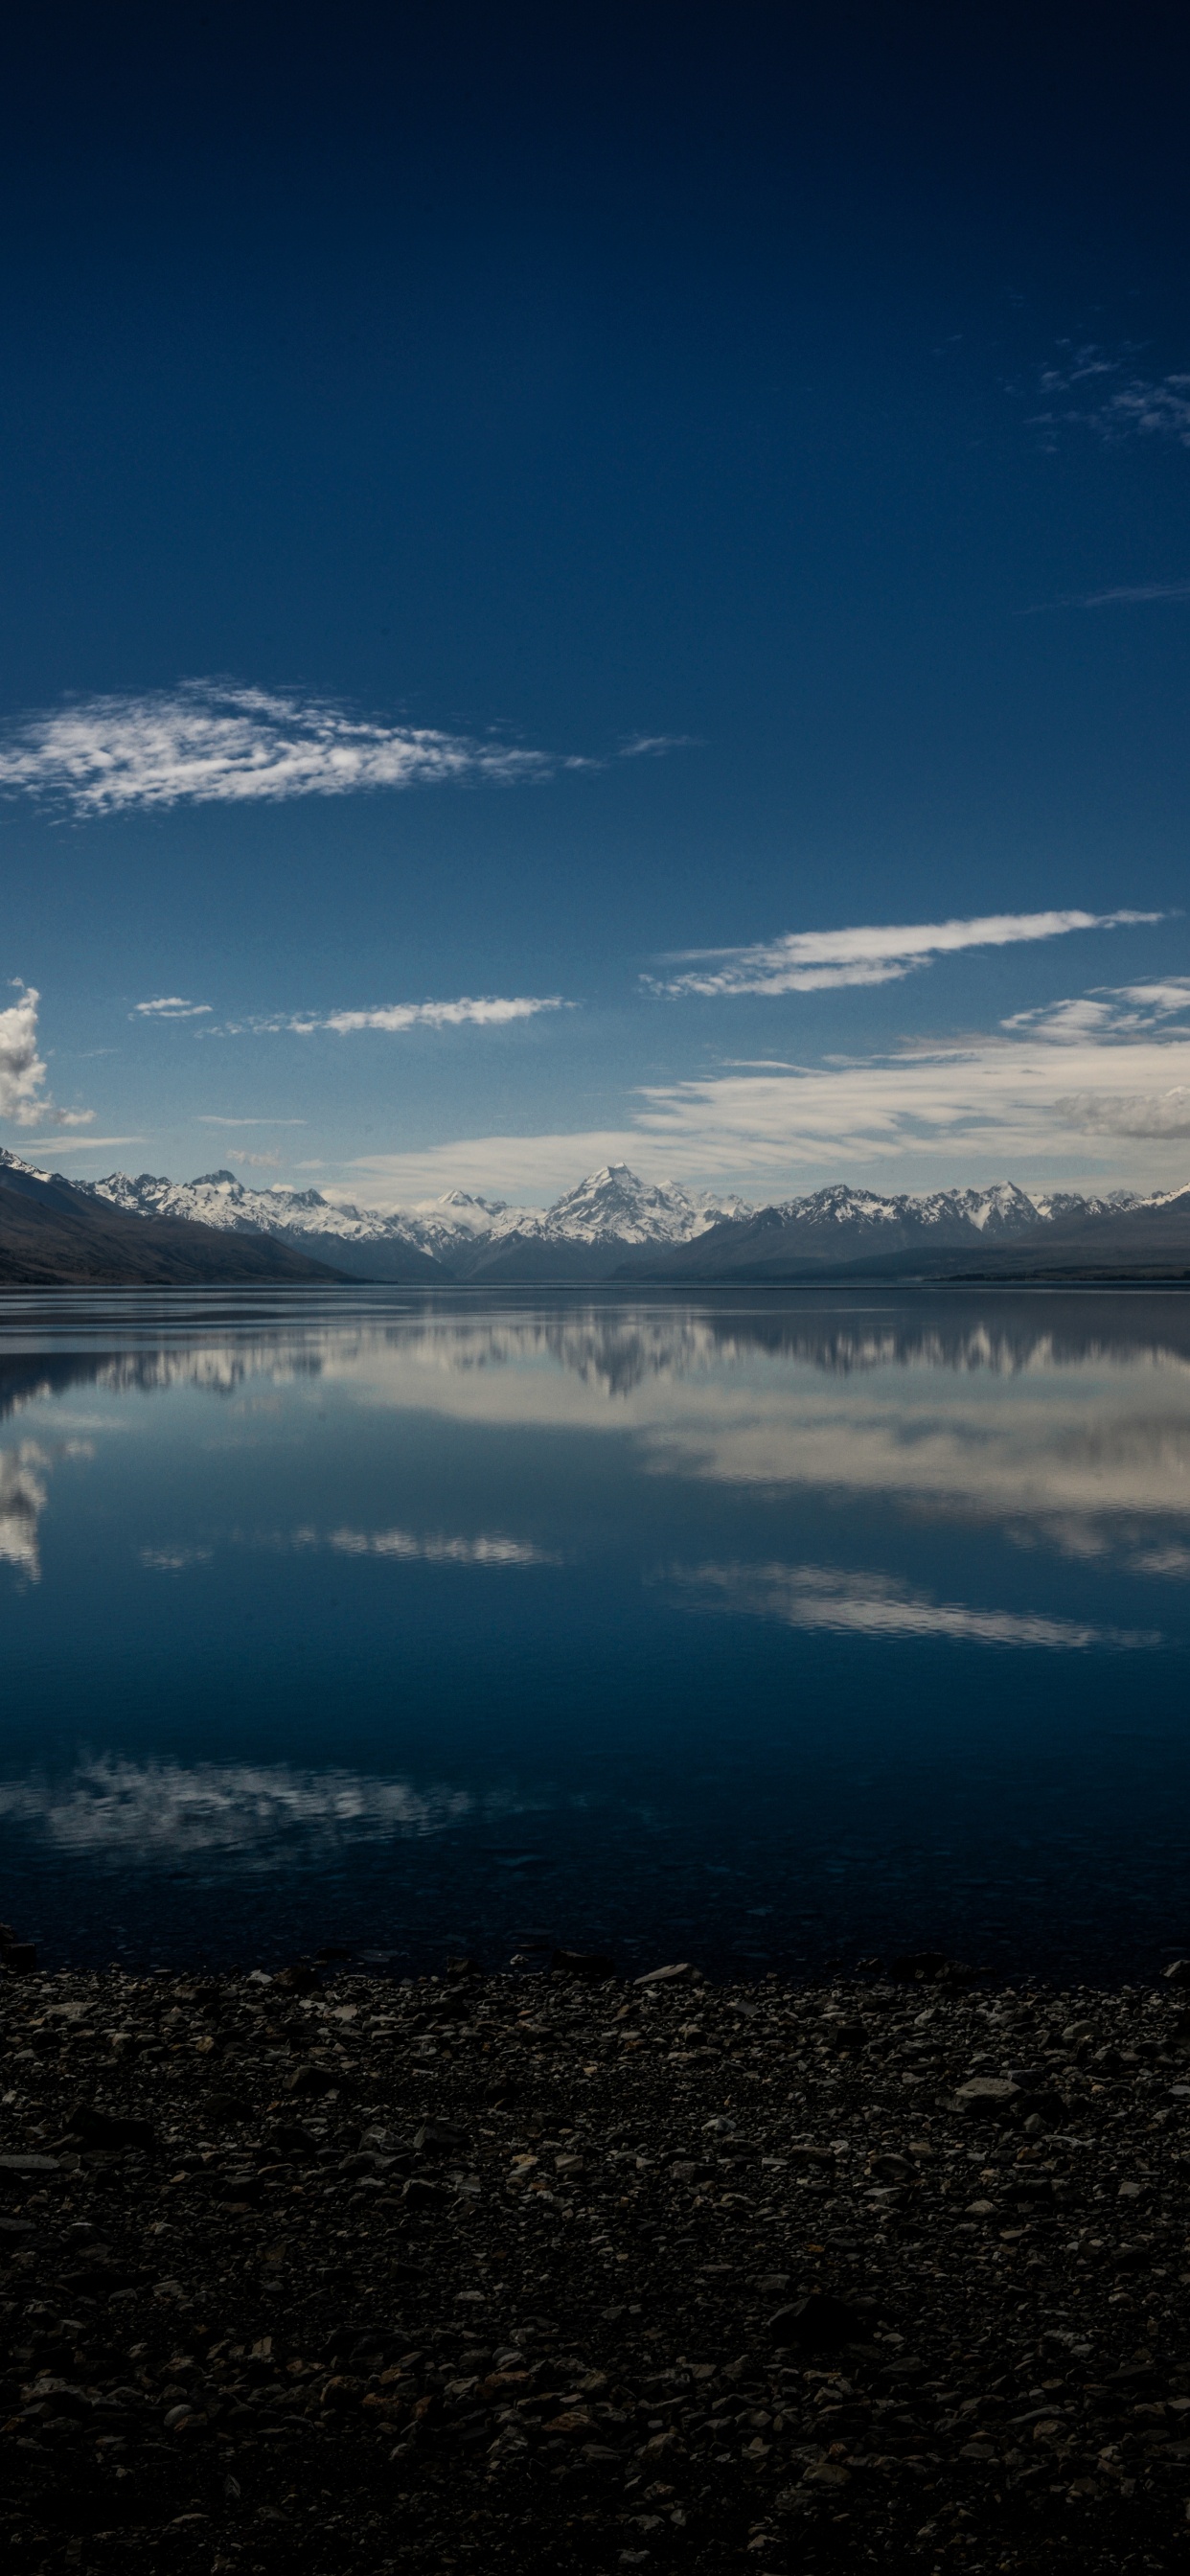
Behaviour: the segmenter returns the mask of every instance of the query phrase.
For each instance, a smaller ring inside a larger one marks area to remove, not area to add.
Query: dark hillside
[[[44,1179],[0,1163],[0,1286],[183,1285],[335,1281],[340,1273],[274,1239],[220,1231],[190,1222],[133,1217],[82,1193],[62,1178]]]

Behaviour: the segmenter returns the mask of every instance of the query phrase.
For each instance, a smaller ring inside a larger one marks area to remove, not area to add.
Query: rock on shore
[[[1157,1990],[991,1992],[952,1981],[938,1962],[903,1963],[901,1981],[711,1988],[681,1965],[629,1987],[576,1959],[541,1977],[457,1972],[403,1984],[350,1976],[1,1975],[0,2250],[4,2520],[14,2570],[108,2571],[483,2571],[483,2576],[631,2570],[1164,2570],[1190,2563],[1190,2251],[1190,2020],[1176,1976]]]

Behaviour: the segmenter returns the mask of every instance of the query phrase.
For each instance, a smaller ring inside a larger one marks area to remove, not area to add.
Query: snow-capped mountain
[[[736,1195],[720,1196],[708,1191],[688,1191],[676,1183],[653,1185],[644,1182],[623,1163],[604,1167],[580,1182],[544,1212],[506,1209],[494,1231],[497,1235],[590,1245],[611,1243],[636,1245],[689,1242],[718,1222],[752,1214],[752,1208]]]
[[[1010,1239],[1066,1216],[1085,1217],[1140,1203],[1131,1193],[1116,1193],[1111,1199],[1073,1194],[1034,1195],[1009,1182],[980,1189],[971,1187],[920,1194],[883,1194],[834,1183],[815,1193],[772,1204],[754,1213],[755,1227],[793,1229],[806,1243],[823,1237],[825,1249],[836,1244],[841,1234],[868,1237],[886,1247],[917,1242]]]
[[[179,1218],[233,1231],[273,1234],[318,1251],[338,1266],[372,1278],[472,1277],[528,1264],[534,1275],[544,1275],[551,1259],[562,1257],[566,1276],[578,1260],[593,1276],[624,1256],[624,1251],[686,1244],[720,1222],[751,1216],[753,1210],[737,1196],[646,1183],[621,1164],[591,1174],[545,1211],[508,1207],[505,1202],[455,1190],[438,1199],[385,1213],[330,1201],[316,1190],[252,1189],[225,1168],[179,1184],[161,1176],[116,1174],[82,1187],[131,1214]]]
[[[1084,1269],[1093,1265],[1167,1263],[1190,1251],[1190,1190],[1150,1194],[1028,1193],[1014,1184],[898,1196],[835,1184],[813,1194],[766,1206],[741,1222],[713,1227],[702,1239],[649,1264],[645,1275],[655,1278],[771,1281],[886,1268],[896,1275],[939,1275],[977,1264],[990,1276],[1017,1262],[1026,1275],[1040,1262]]]
[[[275,1234],[244,1229],[230,1244],[225,1231],[169,1216],[149,1220],[60,1175],[48,1174],[19,1156],[0,1148],[0,1285],[147,1286],[331,1283],[339,1276],[336,1266]]]
[[[595,1282],[613,1277],[776,1280],[888,1263],[902,1273],[968,1254],[1002,1268],[1019,1247],[1026,1266],[1036,1258],[1167,1261],[1190,1249],[1190,1190],[1101,1195],[1027,1191],[1012,1183],[911,1194],[884,1193],[841,1183],[754,1209],[737,1196],[646,1182],[621,1163],[590,1174],[543,1211],[455,1189],[438,1199],[384,1212],[332,1201],[315,1189],[251,1188],[225,1168],[180,1184],[150,1173],[72,1185],[80,1195],[144,1219],[192,1222],[207,1229],[272,1238],[359,1279],[405,1283]],[[43,1182],[47,1176],[0,1151],[0,1163]]]

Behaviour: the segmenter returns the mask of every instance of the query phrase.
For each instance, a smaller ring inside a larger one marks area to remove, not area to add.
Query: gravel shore
[[[481,2570],[484,2576],[552,2576],[560,2570],[1070,2570],[1190,2568],[1190,2245],[1190,2001],[1176,1968],[1158,1989],[994,1991],[930,1960],[817,1988],[711,1986],[679,1962],[627,1987],[592,1960],[488,1977],[470,1967],[404,1984],[301,1965],[271,1978],[40,1974],[18,1956],[0,1980],[4,2523],[14,2570],[338,2571]]]

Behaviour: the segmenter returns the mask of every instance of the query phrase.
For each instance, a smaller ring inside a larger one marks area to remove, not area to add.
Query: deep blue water
[[[1190,1297],[1152,1292],[481,1294],[360,1291],[6,1294],[0,1302],[0,1908],[52,1961],[273,1962],[330,1943],[381,1956],[399,1974],[465,1947],[492,1965],[551,1941],[611,1950],[626,1969],[687,1955],[718,1971],[794,1970],[928,1945],[1001,1969],[1128,1977],[1190,1947]]]

